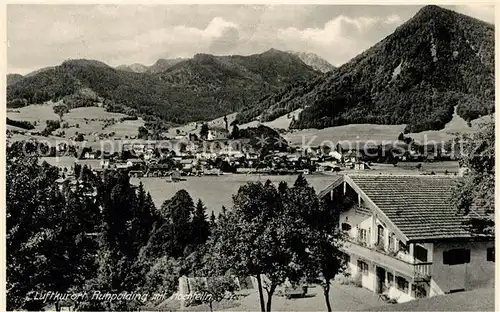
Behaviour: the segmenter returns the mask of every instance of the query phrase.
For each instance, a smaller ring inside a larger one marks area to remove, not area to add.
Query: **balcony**
[[[343,248],[345,252],[356,255],[357,256],[374,262],[389,269],[392,269],[405,275],[414,278],[414,281],[428,281],[431,276],[431,271],[432,263],[428,262],[418,262],[414,263],[415,260],[408,254],[403,254],[393,251],[387,251],[385,244],[376,244],[371,247],[365,240],[354,237],[349,237],[348,242],[346,242]]]
[[[432,263],[430,262],[420,262],[422,263],[417,263],[413,264],[414,270],[414,278],[415,280],[426,281],[430,280],[431,276],[431,271]]]

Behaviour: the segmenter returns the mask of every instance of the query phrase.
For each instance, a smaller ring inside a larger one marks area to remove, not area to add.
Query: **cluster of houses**
[[[163,176],[170,175],[172,171],[178,171],[182,174],[189,175],[219,174],[223,172],[240,173],[284,173],[338,171],[347,168],[361,170],[368,168],[368,164],[362,160],[360,152],[350,151],[343,153],[334,151],[324,152],[314,148],[298,149],[288,152],[272,151],[266,155],[261,155],[256,152],[241,150],[234,150],[227,146],[211,151],[186,149],[180,150],[162,150],[153,142],[124,145],[121,153],[110,154],[88,149],[81,154],[77,162],[87,166],[96,171],[107,170],[128,170],[131,176]]]
[[[120,153],[116,152],[112,154],[98,150],[94,151],[89,148],[80,151],[78,161],[96,171],[105,170],[128,170],[131,176],[142,177],[168,176],[175,172],[185,175],[213,175],[228,172],[234,173],[287,174],[321,172],[336,172],[347,169],[356,170],[368,170],[373,163],[382,162],[395,164],[399,161],[433,161],[442,154],[429,153],[425,157],[415,150],[399,152],[383,149],[379,146],[356,148],[343,148],[340,144],[334,148],[324,147],[289,148],[285,151],[274,150],[268,151],[265,155],[253,150],[246,139],[229,141],[225,139],[212,139],[201,141],[182,140],[174,141],[135,140],[121,145]],[[63,153],[68,146],[58,146],[56,150]]]

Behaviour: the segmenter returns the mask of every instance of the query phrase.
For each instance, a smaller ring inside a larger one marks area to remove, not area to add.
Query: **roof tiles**
[[[452,190],[459,178],[439,176],[398,176],[394,175],[390,176],[353,175],[349,177],[373,202],[410,241],[458,238],[467,238],[472,236],[463,223],[465,219],[463,215],[458,214],[456,209],[451,203]]]

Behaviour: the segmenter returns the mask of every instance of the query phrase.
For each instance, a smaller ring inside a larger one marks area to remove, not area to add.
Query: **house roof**
[[[141,159],[128,159],[127,162],[136,163],[142,163],[145,162]]]
[[[457,213],[457,209],[450,203],[453,188],[460,178],[452,177],[415,175],[411,176],[383,175],[349,175],[345,180],[352,181],[410,241],[418,241],[459,238],[472,238],[471,234],[464,225],[465,217]]]

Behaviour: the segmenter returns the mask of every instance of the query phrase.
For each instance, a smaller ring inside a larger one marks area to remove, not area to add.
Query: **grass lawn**
[[[414,300],[399,304],[371,307],[365,310],[368,311],[499,311],[495,309],[495,289],[493,288],[484,288],[450,294],[442,295]]]
[[[350,311],[363,310],[375,306],[381,306],[388,304],[378,299],[378,295],[364,288],[359,288],[352,285],[341,285],[337,282],[333,282],[330,289],[330,301],[333,311]],[[322,287],[316,284],[315,287],[308,290],[309,297],[294,299],[289,299],[275,294],[272,299],[272,311],[326,311],[326,307]],[[241,300],[241,306],[229,310],[233,311],[260,311],[260,305],[257,290],[255,292]],[[267,301],[267,296],[264,297]]]

